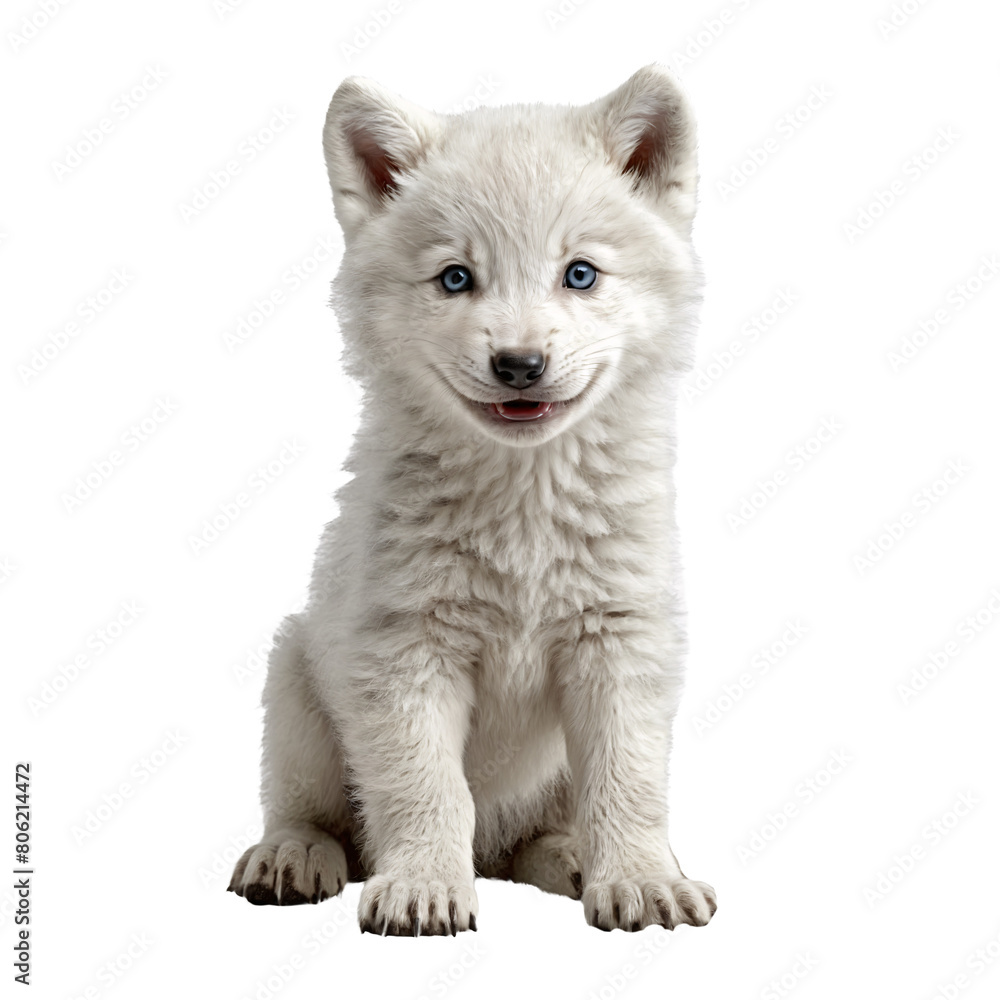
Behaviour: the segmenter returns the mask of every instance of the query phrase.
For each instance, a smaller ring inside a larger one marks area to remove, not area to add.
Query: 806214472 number
[[[25,866],[29,863],[30,851],[30,763],[18,762],[15,769],[15,860],[18,865]]]

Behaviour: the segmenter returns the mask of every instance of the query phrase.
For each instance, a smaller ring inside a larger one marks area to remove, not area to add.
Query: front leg
[[[477,904],[473,864],[474,802],[463,771],[463,752],[472,707],[473,687],[463,654],[416,619],[394,626],[393,652],[363,656],[348,683],[348,697],[340,714],[345,753],[361,814],[365,865],[371,872],[360,897],[359,920],[362,930],[391,935],[450,934],[476,927]]]
[[[666,788],[671,725],[680,685],[677,668],[657,652],[667,646],[655,623],[619,613],[614,616],[588,616],[580,636],[559,668],[560,691],[567,750],[577,796],[577,821],[582,847],[583,901],[587,922],[604,930],[617,928],[634,931],[655,923],[670,928],[682,923],[705,925],[716,910],[714,891],[707,884],[686,879],[668,845]]]

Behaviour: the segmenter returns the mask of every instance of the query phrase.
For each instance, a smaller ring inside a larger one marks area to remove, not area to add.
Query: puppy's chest
[[[531,624],[591,604],[621,552],[628,548],[629,502],[611,502],[596,485],[573,471],[561,470],[558,475],[545,466],[506,475],[476,475],[474,468],[446,475],[438,468],[422,469],[400,479],[382,526],[390,557],[419,574],[427,596],[442,600],[468,600],[495,608],[513,627],[530,629]]]
[[[476,664],[476,700],[481,712],[486,716],[493,714],[506,717],[533,714],[535,707],[543,700],[550,681],[549,663],[551,658],[546,635],[540,630],[509,628],[506,635],[485,643]]]

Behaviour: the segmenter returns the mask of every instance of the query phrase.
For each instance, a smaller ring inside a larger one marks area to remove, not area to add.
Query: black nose
[[[545,365],[545,361],[543,355],[539,353],[525,354],[512,354],[500,353],[493,358],[493,369],[498,378],[514,388],[525,388],[542,375]]]

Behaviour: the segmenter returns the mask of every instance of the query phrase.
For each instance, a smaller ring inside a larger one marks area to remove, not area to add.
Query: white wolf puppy
[[[346,253],[333,287],[349,371],[365,388],[362,423],[347,466],[355,476],[339,493],[340,513],[320,542],[307,610],[288,619],[278,635],[266,679],[262,794],[266,833],[237,863],[230,888],[256,904],[316,902],[340,891],[348,879],[365,879],[358,912],[362,929],[391,934],[441,934],[476,928],[475,876],[509,878],[583,900],[586,920],[603,929],[707,923],[716,907],[711,886],[685,878],[667,841],[667,763],[681,680],[682,635],[672,482],[674,409],[679,376],[688,366],[702,280],[689,237],[696,198],[695,128],[687,101],[666,71],[650,65],[609,95],[585,107],[509,106],[444,116],[420,109],[367,80],[350,77],[334,93],[323,142]]]

